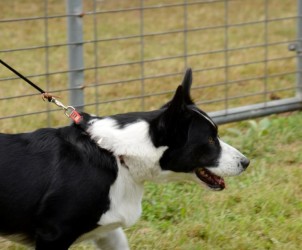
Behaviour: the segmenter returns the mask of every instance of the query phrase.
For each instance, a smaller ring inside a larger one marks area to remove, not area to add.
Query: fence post
[[[300,99],[302,99],[302,0],[298,0],[297,6],[298,4],[297,23],[297,45],[295,49],[297,54],[297,79],[296,77],[297,85],[296,96]]]
[[[84,73],[83,50],[83,21],[82,19],[83,15],[82,4],[82,0],[67,0],[67,9],[68,41],[68,49],[69,71],[69,87],[70,89],[69,94],[69,103],[73,106],[80,110],[83,110],[84,102],[83,88],[84,78]]]

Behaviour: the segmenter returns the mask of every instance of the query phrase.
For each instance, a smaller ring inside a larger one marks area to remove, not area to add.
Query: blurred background
[[[196,102],[220,123],[249,118],[253,116],[301,108],[301,99],[295,99],[301,91],[301,86],[298,82],[301,73],[298,67],[297,53],[301,47],[301,43],[298,32],[301,22],[298,10],[298,1],[288,0],[227,0],[196,1],[158,0],[138,1],[75,0],[65,1],[43,0],[13,0],[8,2],[1,2],[0,27],[0,55],[2,59],[44,89],[60,97],[65,104],[70,104],[101,116],[132,111],[156,109],[169,99],[180,82],[185,68],[192,67],[194,74],[193,95]],[[35,90],[1,65],[0,70],[0,118],[4,125],[3,130],[16,132],[44,126],[57,126],[66,124],[66,119],[56,112],[56,107],[40,101]]]

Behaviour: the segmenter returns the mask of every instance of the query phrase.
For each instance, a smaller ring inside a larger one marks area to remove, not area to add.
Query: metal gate
[[[302,109],[302,62],[301,58],[302,40],[302,0],[244,0],[162,0],[138,1],[80,0],[57,1],[51,0],[1,1],[0,30],[0,58],[19,70],[37,84],[54,94],[63,97],[61,101],[102,116],[110,114],[158,108],[169,99],[180,82],[185,68],[193,67],[193,94],[195,101],[219,123],[223,123],[294,110]],[[54,107],[36,97],[36,93],[4,68],[0,66],[0,117],[2,130],[12,132],[32,129],[44,126],[59,126],[67,123]]]

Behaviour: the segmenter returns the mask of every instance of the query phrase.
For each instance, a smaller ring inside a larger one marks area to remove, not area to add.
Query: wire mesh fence
[[[139,0],[133,1],[85,0],[64,1],[44,0],[11,0],[0,3],[2,11],[0,17],[0,55],[2,59],[20,71],[41,87],[62,98],[62,102],[79,107],[84,107],[85,111],[103,116],[115,113],[156,109],[171,98],[175,89],[182,79],[182,75],[186,67],[193,67],[193,97],[200,107],[211,114],[217,122],[221,123],[301,108],[301,64],[300,60],[301,36],[301,1],[285,0],[180,0]],[[3,129],[10,132],[28,130],[44,126],[59,126],[68,123],[56,108],[47,103],[43,103],[34,91],[4,68],[0,66],[0,118]]]

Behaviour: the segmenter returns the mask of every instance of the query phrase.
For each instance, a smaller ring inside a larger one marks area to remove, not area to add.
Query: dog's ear
[[[151,135],[156,132],[157,136],[152,136],[154,139],[154,143],[156,146],[167,145],[172,145],[177,146],[183,143],[183,133],[184,129],[180,129],[188,124],[188,119],[190,119],[190,113],[185,100],[184,88],[181,84],[177,89],[171,101],[164,107],[165,109],[160,116],[159,116],[151,122],[151,127],[150,131]]]
[[[183,87],[184,96],[184,100],[187,105],[193,104],[193,102],[190,93],[191,88],[193,79],[192,74],[192,69],[190,68],[188,68],[185,73],[181,86]]]
[[[171,101],[170,102],[170,106],[169,104],[168,111],[171,112],[177,112],[181,110],[185,107],[185,102],[184,89],[182,85],[180,85],[176,90],[176,91]]]
[[[179,89],[177,89],[175,94],[172,100],[163,105],[161,108],[166,108],[170,106],[173,100],[179,100],[181,99],[186,105],[190,105],[194,104],[191,97],[190,92],[191,87],[192,83],[192,69],[190,68],[188,68],[185,73],[182,83],[178,88],[181,87],[182,88],[182,92],[177,94],[178,90]],[[183,97],[181,98],[180,98],[180,94]],[[177,97],[179,98],[176,98]]]
[[[166,125],[171,125],[177,122],[180,118],[184,112],[186,110],[187,110],[185,99],[184,88],[181,84],[177,89],[174,95],[167,108],[163,114],[163,119]]]

